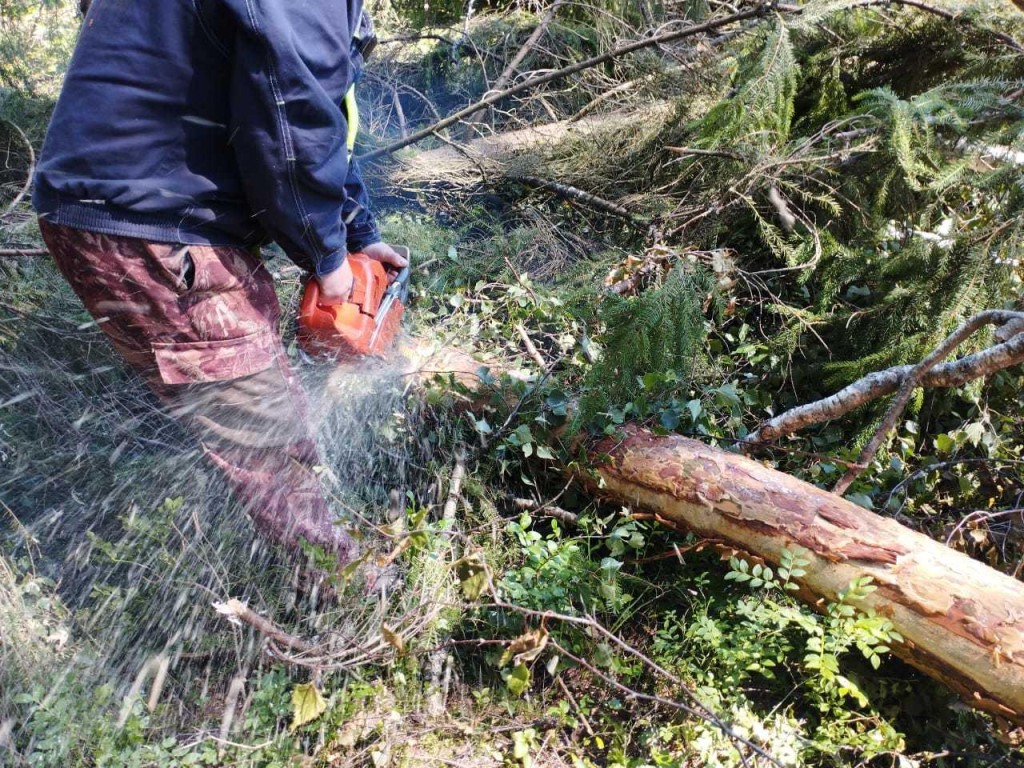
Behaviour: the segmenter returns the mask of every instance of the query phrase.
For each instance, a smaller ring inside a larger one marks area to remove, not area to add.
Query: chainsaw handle
[[[399,271],[388,287],[388,293],[396,295],[403,304],[407,302],[408,298],[411,275],[411,266],[406,266]]]

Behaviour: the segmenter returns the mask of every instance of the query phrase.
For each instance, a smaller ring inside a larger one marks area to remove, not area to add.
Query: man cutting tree
[[[344,302],[353,287],[346,253],[359,251],[394,268],[407,265],[404,258],[380,239],[356,161],[350,158],[345,100],[357,76],[372,34],[359,0],[94,0],[89,8],[40,156],[33,199],[43,236],[62,274],[127,362],[143,376],[171,414],[188,425],[263,535],[294,550],[303,540],[324,547],[344,562],[354,557],[354,543],[336,524],[312,469],[319,461],[306,416],[305,397],[290,369],[278,333],[280,309],[271,277],[258,255],[258,246],[272,239],[320,284],[321,302]]]

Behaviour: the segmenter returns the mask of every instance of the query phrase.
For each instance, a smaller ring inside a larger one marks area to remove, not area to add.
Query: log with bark
[[[591,472],[576,473],[598,495],[654,514],[657,519],[778,564],[784,550],[801,550],[809,564],[800,586],[830,602],[855,579],[869,576],[877,587],[860,605],[890,619],[905,641],[893,649],[900,657],[959,693],[967,704],[1019,724],[1024,724],[1024,584],[940,543],[832,494],[750,459],[679,436],[656,436],[633,426],[617,439],[607,439],[590,448]]]
[[[869,576],[877,588],[859,604],[889,619],[905,641],[892,649],[900,657],[958,693],[968,705],[1024,726],[1024,583],[887,518],[749,458],[676,435],[658,436],[629,424],[620,435],[589,446],[587,461],[575,470],[576,477],[596,495],[653,515],[659,521],[778,565],[784,550],[800,551],[808,561],[800,595],[831,602],[856,579]],[[464,385],[472,387],[478,364],[470,356],[447,349],[427,355],[421,350],[412,375],[423,382],[450,365]]]

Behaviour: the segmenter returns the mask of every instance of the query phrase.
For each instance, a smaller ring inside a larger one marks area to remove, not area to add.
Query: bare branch
[[[776,439],[811,425],[838,418],[860,406],[896,391],[914,372],[916,366],[904,365],[869,374],[827,398],[794,408],[770,420],[742,441],[748,445]],[[921,376],[917,384],[924,387],[956,387],[1014,365],[1024,362],[1024,331],[1003,342],[955,361],[931,366]],[[1006,325],[1024,319],[1024,313],[998,310],[990,310],[975,316],[949,338],[954,338],[973,323]]]
[[[0,248],[0,258],[33,257],[44,256],[48,254],[47,250],[43,248]]]
[[[886,437],[895,425],[924,375],[952,353],[958,346],[982,327],[992,324],[1006,325],[1007,322],[1003,312],[997,311],[993,313],[983,312],[973,316],[963,323],[909,373],[902,382],[896,397],[872,438],[864,447],[855,465],[849,468],[833,489],[834,494],[842,495],[870,462]]]
[[[562,6],[565,0],[555,0],[549,8],[547,13],[527,40],[508,64],[490,89],[490,91],[499,91],[506,86],[520,65],[534,48],[545,33],[560,6]],[[467,117],[467,121],[472,122],[476,121],[484,109]]]
[[[577,201],[591,208],[625,219],[634,224],[638,223],[633,214],[623,207],[613,202],[595,195],[579,188],[529,175],[522,175],[510,174],[505,177],[512,181],[526,184],[548,190],[563,198]]]
[[[308,641],[286,632],[275,624],[271,620],[257,614],[244,603],[233,598],[224,603],[214,603],[214,607],[217,613],[225,616],[233,623],[243,623],[247,624],[284,647],[308,654],[316,654],[319,649]]]
[[[762,16],[767,12],[765,6],[758,5],[747,10],[701,24],[688,27],[635,41],[569,66],[531,78],[504,90],[491,92],[488,96],[436,123],[412,134],[408,137],[387,146],[362,155],[359,159],[363,161],[371,161],[415,143],[478,112],[483,108],[493,105],[506,98],[600,65],[627,54],[650,47],[677,41],[702,34],[742,21]]]

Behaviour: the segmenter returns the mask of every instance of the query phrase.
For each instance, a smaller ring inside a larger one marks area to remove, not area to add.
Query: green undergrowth
[[[1020,166],[996,162],[984,146],[1020,148],[1020,60],[999,47],[974,9],[961,25],[900,10],[850,12],[844,3],[809,3],[804,21],[773,16],[661,86],[673,63],[650,53],[611,65],[548,101],[519,105],[498,121],[573,114],[613,84],[635,81],[628,98],[667,97],[663,116],[618,135],[614,146],[570,140],[533,163],[536,172],[625,203],[652,228],[634,226],[553,196],[527,197],[517,185],[382,215],[386,239],[411,246],[416,261],[408,328],[420,339],[473,352],[480,362],[474,387],[440,377],[419,394],[399,375],[371,394],[349,389],[342,402],[318,401],[327,484],[342,519],[378,557],[391,553],[400,581],[383,602],[364,593],[354,573],[338,574],[340,597],[318,610],[298,595],[294,561],[253,543],[252,531],[185,435],[126,372],[48,262],[0,260],[0,516],[5,520],[0,603],[0,763],[21,766],[394,766],[427,764],[635,768],[770,765],[875,768],[1021,764],[1010,733],[893,657],[897,628],[863,604],[876,585],[860,579],[814,611],[794,596],[806,561],[796,548],[772,565],[661,526],[630,506],[607,505],[565,478],[564,468],[585,469],[582,445],[594,436],[619,437],[628,422],[729,449],[771,415],[826,395],[867,371],[919,359],[961,319],[988,307],[1020,307]],[[1018,517],[1024,486],[1023,375],[1012,368],[958,390],[918,392],[892,436],[846,496],[1016,576],[1024,553]],[[529,32],[527,13],[440,31],[456,40],[422,42],[395,65],[419,78],[402,82],[432,95],[448,89],[455,101],[481,92]],[[808,429],[756,455],[768,465],[828,489],[838,480],[881,419],[884,403]],[[595,11],[574,7],[530,66],[552,67],[597,50],[642,23],[637,4],[607,0]],[[258,631],[231,623],[211,606],[233,597],[311,643],[339,639],[331,653],[378,647],[370,661],[314,668],[283,662]],[[289,320],[282,327],[293,361],[313,390],[336,373],[301,361]],[[38,235],[24,210],[3,226],[3,240],[33,245]],[[300,284],[293,270],[273,259],[287,316],[293,313]],[[405,91],[399,95],[412,122],[428,120],[429,108]],[[467,469],[460,494],[449,493],[460,449]],[[681,5],[654,3],[647,9],[659,23]],[[686,17],[701,18],[708,6],[687,2]],[[408,19],[431,9],[398,4]]]
[[[107,461],[124,439],[109,434],[98,415],[73,426],[86,408],[118,389],[110,407],[136,409],[137,423],[125,433],[135,439],[171,426],[146,409],[141,389],[126,402],[124,373],[100,343],[78,386],[100,377],[75,400],[56,378],[48,386],[64,417],[36,424],[39,403],[28,399],[3,410],[4,443],[18,450],[18,467],[69,460],[70,433],[84,449],[46,497],[22,488],[15,510],[65,497],[69,514],[86,514],[91,498],[111,511],[82,533],[76,557],[64,564],[65,590],[44,578],[27,555],[41,555],[25,537],[10,540],[20,591],[45,597],[18,611],[41,622],[50,664],[31,663],[40,678],[4,692],[4,714],[18,760],[30,765],[290,765],[303,754],[314,764],[417,764],[429,754],[467,754],[493,765],[737,765],[750,750],[701,718],[631,697],[629,690],[690,706],[683,683],[736,734],[793,765],[854,765],[945,748],[1001,754],[983,719],[952,706],[947,694],[887,657],[887,646],[899,637],[885,621],[857,607],[871,583],[857,583],[821,617],[790,598],[787,579],[800,577],[800,552],[779,570],[736,557],[729,563],[695,550],[680,561],[675,554],[697,544],[620,509],[596,506],[579,489],[569,488],[555,503],[577,516],[574,524],[516,508],[515,497],[543,500],[561,486],[555,466],[559,434],[583,393],[601,391],[591,373],[607,356],[606,322],[635,304],[620,298],[610,314],[593,291],[555,279],[535,280],[510,251],[502,279],[459,281],[459,269],[474,275],[472,260],[491,258],[499,233],[460,233],[409,216],[387,219],[389,239],[411,242],[425,267],[419,271],[412,326],[491,354],[493,372],[481,374],[494,394],[453,424],[435,416],[418,423],[417,434],[434,444],[432,470],[447,480],[454,440],[470,448],[469,474],[459,506],[460,566],[450,566],[439,515],[447,483],[413,485],[404,506],[411,544],[398,561],[409,595],[428,589],[445,609],[385,659],[344,673],[311,674],[260,656],[258,634],[233,628],[210,610],[209,602],[238,595],[297,635],[345,631],[360,614],[358,597],[345,601],[345,610],[310,614],[290,597],[287,562],[247,557],[247,528],[234,512],[211,527],[204,474],[181,435],[178,452],[160,459],[141,442],[120,449],[128,461]],[[711,278],[694,265],[680,300],[702,333],[687,349],[686,366],[663,366],[676,347],[654,343],[643,363],[663,370],[632,373],[635,382],[579,428],[614,433],[627,418],[725,444],[772,402],[772,395],[744,373],[767,354],[724,308],[704,302]],[[55,342],[84,321],[48,266],[10,269],[8,316],[22,321],[4,345],[6,371],[38,365],[38,349],[45,346],[57,373],[91,335]],[[439,645],[451,673],[446,730],[419,728],[435,682],[430,662]],[[592,618],[644,655],[638,657],[593,632],[555,618],[541,622],[525,610]],[[937,443],[952,457],[992,444],[986,433],[966,428]],[[133,687],[145,666],[166,656],[171,672],[151,711],[152,669]],[[244,673],[244,694],[226,731],[223,724],[231,680]],[[587,268],[612,267],[619,257],[609,252]],[[545,368],[526,350],[519,327],[532,340]],[[310,722],[291,727],[303,709],[319,712]],[[371,501],[362,514],[384,515],[381,501]],[[910,467],[917,459],[901,441],[898,451]],[[376,618],[361,631],[379,632],[388,621]],[[132,649],[111,664],[109,646]],[[311,682],[322,701],[304,704]],[[983,393],[969,408],[994,406]],[[67,591],[79,577],[88,591]],[[639,310],[635,334],[647,333]],[[917,490],[897,498],[927,499]]]

